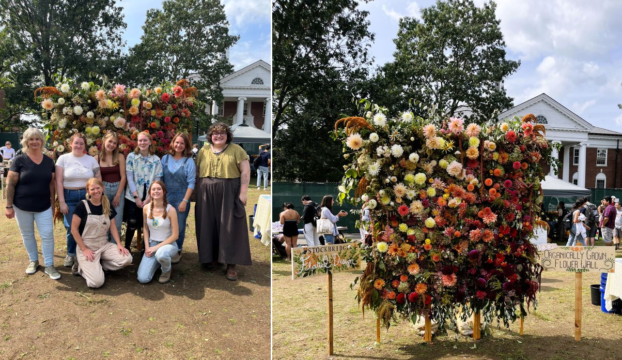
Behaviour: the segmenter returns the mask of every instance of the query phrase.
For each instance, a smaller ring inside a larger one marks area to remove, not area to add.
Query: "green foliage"
[[[505,44],[499,25],[500,21],[495,17],[496,4],[491,2],[477,8],[472,0],[438,0],[436,5],[422,10],[422,20],[411,18],[401,18],[397,37],[394,41],[397,48],[394,61],[383,66],[368,87],[368,97],[379,103],[392,104],[392,111],[403,111],[411,108],[417,116],[424,111],[416,106],[409,106],[409,101],[415,100],[420,103],[432,105],[434,115],[443,118],[456,115],[466,118],[471,122],[482,123],[496,117],[496,113],[506,110],[512,106],[512,100],[501,85],[505,78],[517,70],[521,62],[506,60]]]

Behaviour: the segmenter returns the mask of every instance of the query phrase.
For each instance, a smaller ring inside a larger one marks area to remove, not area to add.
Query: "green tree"
[[[199,100],[214,100],[218,102],[222,100],[222,90],[219,84],[221,78],[231,73],[234,69],[224,54],[236,43],[239,37],[230,35],[224,7],[219,0],[165,0],[162,10],[152,9],[147,12],[147,18],[143,27],[144,34],[141,38],[141,42],[132,48],[127,62],[125,82],[146,85],[156,84],[165,81],[177,81],[184,78],[192,81],[192,85],[200,89]],[[204,117],[206,122],[208,117],[200,112],[196,114]]]
[[[367,66],[371,64],[371,60],[368,56],[368,50],[374,37],[368,30],[369,22],[366,18],[368,13],[357,8],[358,2],[354,0],[274,0],[273,5],[273,110],[274,118],[273,133],[278,134],[284,124],[313,107],[326,107],[325,103],[314,102],[314,94],[333,91],[340,86],[341,82],[355,82],[367,76]],[[333,113],[335,117],[339,114]]]
[[[484,4],[481,8],[474,5],[473,0],[438,0],[435,6],[423,9],[421,20],[406,17],[400,20],[398,35],[394,41],[397,47],[393,62],[385,64],[376,76],[377,83],[386,89],[385,94],[376,92],[377,98],[371,99],[386,101],[393,99],[391,103],[381,104],[397,111],[406,110],[409,106],[409,101],[414,100],[433,108],[435,116],[446,117],[459,114],[474,122],[482,122],[493,118],[495,111],[500,112],[512,107],[512,98],[508,97],[502,85],[504,79],[518,69],[520,62],[507,60],[504,40],[499,26],[500,22],[495,16],[496,3],[492,2]],[[470,109],[464,112],[466,105]]]
[[[54,86],[54,75],[69,76],[79,79],[92,79],[91,73],[111,76],[117,73],[122,45],[121,34],[125,27],[120,7],[116,6],[116,0],[0,0],[0,27],[3,33],[0,37],[0,69],[3,80],[0,85],[6,93],[7,109],[2,114],[4,120],[18,118],[22,114],[39,109],[33,98],[33,91],[40,86]]]

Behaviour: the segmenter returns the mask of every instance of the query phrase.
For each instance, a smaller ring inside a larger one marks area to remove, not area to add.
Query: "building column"
[[[586,155],[587,143],[580,143],[579,146],[579,153],[578,176],[578,186],[583,187],[585,187],[586,169]]]
[[[272,120],[271,107],[271,98],[266,98],[265,101],[266,110],[265,113],[263,130],[268,133],[271,133],[271,124]]]
[[[217,103],[214,99],[212,102],[211,115],[213,116],[217,116],[219,111]]]
[[[570,176],[569,178],[570,172],[570,147],[568,146],[564,146],[563,149],[563,180],[567,182],[570,182]]]
[[[244,97],[239,97],[238,100],[236,118],[234,124],[242,124],[243,122],[244,104],[245,100],[248,100]]]
[[[252,100],[250,100],[245,104],[247,112],[247,116],[253,116],[252,113]],[[254,116],[253,118],[253,121],[248,121],[250,122],[246,124],[249,125],[251,127],[255,128],[254,120]]]
[[[552,159],[557,160],[559,159],[559,153],[556,147],[561,142],[557,141],[553,141],[552,144],[552,153],[551,155]],[[555,174],[556,167],[556,163],[551,163],[550,166],[550,170],[548,175],[552,176],[553,177],[558,178],[558,175]]]

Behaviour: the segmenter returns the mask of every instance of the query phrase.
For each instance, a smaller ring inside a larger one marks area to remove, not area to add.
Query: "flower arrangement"
[[[136,146],[138,132],[145,131],[151,133],[156,152],[160,155],[166,152],[175,133],[180,132],[190,133],[192,128],[191,111],[197,103],[197,90],[185,80],[181,80],[176,84],[167,83],[152,89],[128,88],[120,83],[110,86],[99,86],[91,82],[74,83],[71,79],[65,79],[55,87],[46,87],[35,90],[35,99],[40,103],[43,110],[43,118],[46,122],[45,128],[50,136],[50,142],[54,152],[60,155],[68,150],[66,141],[76,132],[83,132],[87,138],[86,151],[91,155],[96,155],[101,148],[103,135],[109,131],[117,132],[120,142],[119,147],[126,157]]]
[[[542,268],[536,261],[537,251],[530,241],[543,198],[539,182],[545,177],[540,160],[550,161],[551,147],[544,137],[544,126],[536,125],[535,116],[529,115],[502,123],[466,124],[463,119],[427,120],[407,112],[393,118],[386,115],[388,109],[367,103],[365,117],[342,118],[335,126],[336,135],[343,141],[345,157],[353,161],[345,167],[345,176],[340,187],[339,201],[364,202],[370,211],[374,244],[363,249],[363,258],[368,262],[364,273],[356,279],[353,285],[358,284],[357,298],[362,306],[373,309],[388,327],[397,314],[416,322],[416,317],[428,314],[443,328],[446,322],[460,313],[464,319],[475,312],[482,313],[488,322],[494,317],[508,326],[520,316],[525,316],[532,302],[535,306]]]

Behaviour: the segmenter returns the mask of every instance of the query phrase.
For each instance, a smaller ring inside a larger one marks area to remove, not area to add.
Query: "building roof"
[[[607,129],[594,126],[592,130],[588,133],[591,134],[607,135],[618,136],[622,136],[622,133]]]

